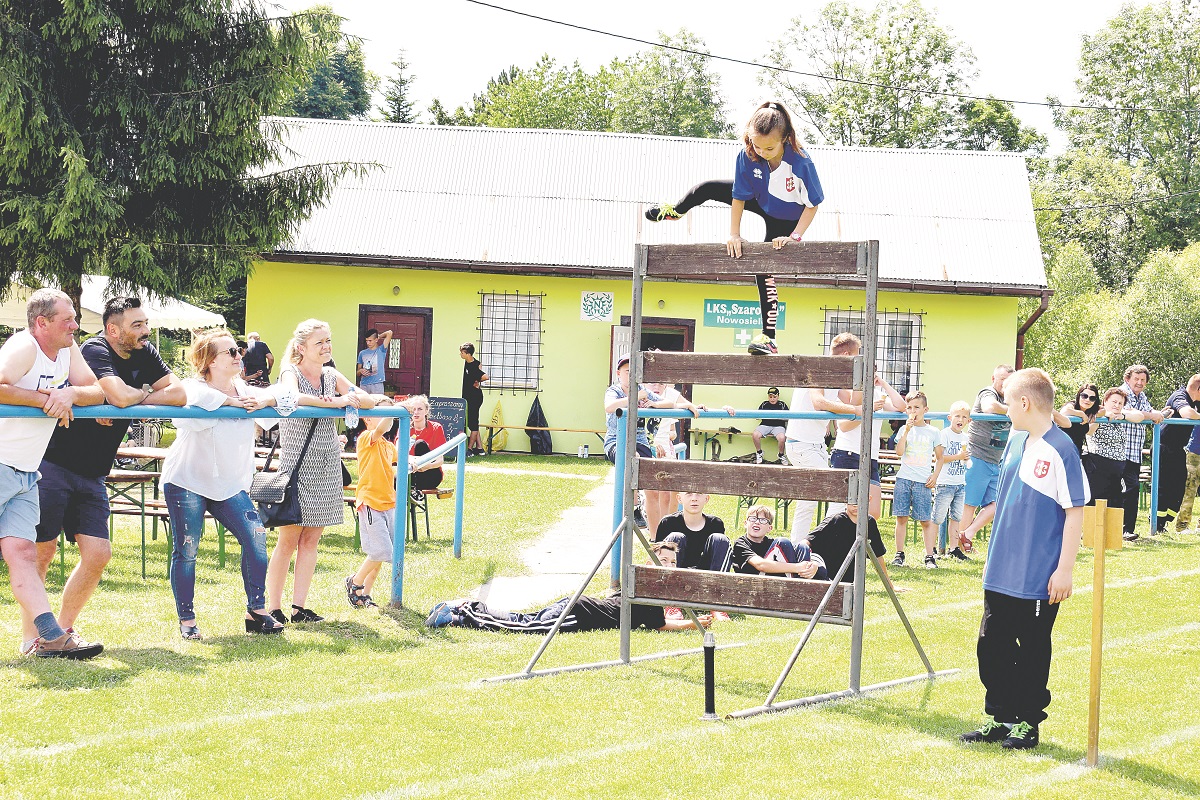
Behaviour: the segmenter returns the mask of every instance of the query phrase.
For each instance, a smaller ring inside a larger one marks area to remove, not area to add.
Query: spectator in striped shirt
[[[1124,537],[1126,541],[1134,541],[1139,537],[1135,532],[1139,502],[1140,471],[1143,459],[1142,455],[1147,429],[1140,425],[1133,425],[1126,432],[1126,461],[1123,466],[1122,476],[1124,483]],[[1126,409],[1142,412],[1145,420],[1160,424],[1164,418],[1162,413],[1155,411],[1144,390],[1148,382],[1149,373],[1147,367],[1141,364],[1133,364],[1126,369],[1123,376],[1124,382],[1121,387],[1127,397]]]

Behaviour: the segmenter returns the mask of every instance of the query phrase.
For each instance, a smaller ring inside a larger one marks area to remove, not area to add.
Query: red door
[[[398,395],[428,394],[432,321],[432,309],[424,308],[360,306],[361,330],[376,329],[381,332],[388,330],[393,332],[385,372],[386,389]]]

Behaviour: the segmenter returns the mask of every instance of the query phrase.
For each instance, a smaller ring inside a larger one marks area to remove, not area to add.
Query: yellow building
[[[507,424],[523,424],[536,395],[552,428],[603,428],[602,397],[616,356],[627,348],[634,243],[722,242],[728,231],[728,208],[701,206],[677,222],[650,223],[641,216],[646,204],[674,197],[701,180],[729,175],[739,143],[662,137],[296,120],[287,142],[302,163],[349,159],[382,165],[362,179],[347,179],[296,233],[288,247],[257,266],[248,284],[247,329],[256,329],[280,356],[295,323],[313,315],[332,325],[335,361],[350,375],[366,328],[395,330],[387,372],[389,389],[458,397],[463,369],[457,347],[471,340],[492,380],[485,384],[484,421],[499,400]],[[1015,361],[1020,296],[1048,296],[1023,159],[1009,154],[812,147],[827,197],[806,238],[814,240],[880,239],[880,355],[887,378],[902,391],[922,388],[936,410],[975,396],[997,364]],[[719,284],[647,283],[643,346],[712,352],[741,351],[757,327],[758,299],[752,277]],[[781,286],[781,350],[819,353],[836,333],[862,326],[862,291],[852,280],[798,280]],[[754,409],[766,397],[763,387],[695,387],[694,401]],[[599,445],[591,434],[555,433],[554,450],[573,453],[580,444]],[[742,236],[761,239],[762,224],[747,214]],[[509,449],[527,449],[526,436],[514,432]]]

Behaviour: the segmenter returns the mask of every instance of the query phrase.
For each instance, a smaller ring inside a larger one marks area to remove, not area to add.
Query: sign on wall
[[[446,438],[449,439],[465,430],[466,416],[466,402],[463,398],[441,397],[430,397],[430,408],[429,419],[440,423],[443,427]]]
[[[759,330],[762,326],[762,314],[759,301],[716,299],[705,299],[703,325],[707,327],[718,327]],[[778,308],[777,330],[785,329],[785,319],[786,303],[780,301]]]
[[[581,296],[580,317],[581,321],[592,321],[611,322],[613,317],[614,301],[614,294],[610,292],[599,292],[583,291]]]

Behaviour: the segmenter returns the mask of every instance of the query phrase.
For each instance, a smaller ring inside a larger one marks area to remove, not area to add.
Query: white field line
[[[583,480],[595,482],[603,481],[605,476],[601,476],[550,471],[545,471],[503,467],[488,467],[469,465],[465,468],[468,473],[488,473],[510,475],[542,477]]]
[[[402,692],[383,692],[363,697],[343,698],[315,703],[300,703],[272,708],[191,720],[172,724],[96,734],[69,741],[37,747],[0,749],[0,764],[25,758],[64,755],[95,745],[103,745],[125,740],[152,739],[184,732],[198,731],[211,726],[236,725],[246,722],[334,710],[344,707],[415,698],[453,690],[476,689],[482,686],[477,680],[464,683],[435,684]],[[1125,588],[1200,574],[1200,569],[1196,569],[1130,579],[1109,584],[1106,588]],[[982,604],[981,600],[956,603],[925,609],[909,618],[932,615]],[[794,637],[793,633],[751,639],[748,644],[761,643]],[[894,619],[888,617],[872,620],[867,623],[894,624]],[[1156,634],[1142,634],[1141,641]]]

